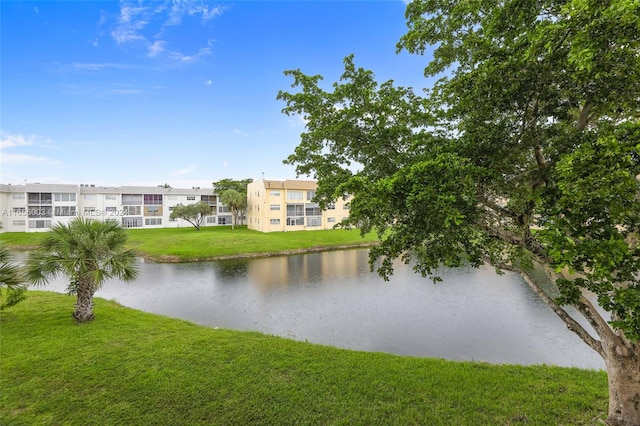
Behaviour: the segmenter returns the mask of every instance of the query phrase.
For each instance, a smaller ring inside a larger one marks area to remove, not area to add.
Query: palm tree
[[[0,289],[6,286],[6,301],[0,305],[0,309],[14,305],[25,298],[24,294],[26,290],[26,285],[24,285],[24,278],[20,267],[11,262],[11,256],[8,250],[4,244],[0,243]]]
[[[77,295],[77,302],[73,316],[79,323],[93,320],[93,295],[109,278],[116,277],[125,281],[133,281],[138,275],[134,251],[125,249],[127,234],[116,220],[110,219],[103,222],[79,217],[70,222],[69,225],[58,224],[51,228],[38,249],[28,256],[26,269],[27,279],[32,283],[38,285],[46,284],[50,278],[62,274],[69,278],[68,293]]]

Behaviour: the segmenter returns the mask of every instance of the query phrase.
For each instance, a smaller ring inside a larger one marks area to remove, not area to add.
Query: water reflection
[[[140,261],[141,277],[133,283],[109,282],[97,295],[142,310],[185,319],[204,325],[256,331],[345,348],[461,360],[480,360],[495,363],[537,364],[542,363],[589,368],[603,368],[603,361],[567,329],[564,325],[516,274],[497,275],[492,268],[481,269],[461,268],[441,271],[444,282],[437,284],[418,276],[406,265],[398,263],[390,281],[386,282],[368,270],[368,250],[346,250],[293,256],[200,263],[160,264]],[[54,281],[48,289],[64,292],[66,284],[62,278]]]

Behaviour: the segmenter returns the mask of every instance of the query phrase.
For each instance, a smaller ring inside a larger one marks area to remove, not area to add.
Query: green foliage
[[[92,295],[109,279],[116,277],[125,281],[132,281],[137,277],[138,271],[134,252],[125,248],[128,235],[115,219],[100,221],[76,217],[68,225],[59,223],[53,226],[43,239],[40,246],[29,255],[26,262],[26,279],[34,285],[45,285],[50,278],[60,274],[69,278],[68,293],[79,296],[75,315],[80,315],[81,300],[86,300],[90,311]],[[88,320],[82,318],[76,317],[80,321]]]
[[[69,301],[63,295],[30,291],[28,300],[0,315],[2,354],[0,361],[0,416],[3,425],[65,424],[100,425],[400,425],[591,425],[607,405],[606,378],[605,372],[544,366],[520,366],[448,361],[344,350],[254,333],[210,328],[125,308],[111,301],[96,299],[96,307],[101,313],[99,318],[80,327],[74,325],[67,313]]]
[[[213,186],[215,194],[220,194],[225,191],[231,189],[243,194],[247,194],[247,185],[254,180],[250,178],[241,180],[235,180],[228,178],[213,182]]]
[[[241,180],[235,180],[227,178],[219,181],[213,182],[214,192],[219,195],[222,202],[232,210],[233,219],[232,226],[233,230],[238,223],[238,220],[244,218],[247,212],[247,186],[254,180],[250,178]],[[226,202],[222,198],[224,193],[228,194],[225,196]],[[236,195],[237,192],[240,195]]]
[[[201,202],[188,205],[184,205],[180,204],[175,206],[170,216],[171,219],[175,219],[180,218],[192,224],[196,230],[200,231],[200,226],[205,217],[212,214],[211,207],[207,202],[201,201]]]
[[[558,279],[561,303],[582,304],[583,289],[595,293],[599,304],[612,314],[611,326],[622,332],[621,343],[632,350],[640,338],[640,202],[639,198],[640,148],[640,2],[632,0],[510,1],[501,3],[423,0],[409,3],[406,12],[408,29],[397,48],[421,55],[435,45],[433,60],[425,66],[425,74],[441,77],[423,98],[391,82],[377,83],[372,72],[355,66],[351,55],[345,59],[344,73],[328,92],[320,87],[321,75],[307,76],[298,69],[284,72],[293,78],[293,92],[280,92],[277,97],[285,102],[283,113],[305,117],[307,124],[298,147],[284,162],[295,165],[298,172],[318,178],[318,198],[325,204],[348,194],[352,196],[350,218],[342,225],[378,230],[382,243],[371,251],[371,262],[384,277],[392,272],[391,259],[397,257],[413,262],[418,273],[431,274],[438,265],[458,266],[463,261],[477,265],[485,261],[533,277],[529,269],[534,261],[573,275]],[[596,311],[580,309],[596,323]]]
[[[25,281],[22,269],[19,266],[12,263],[10,254],[4,243],[0,243],[0,297],[4,297],[5,301],[0,305],[0,309],[12,306],[25,299],[26,288]],[[5,289],[3,294],[3,288]]]
[[[219,197],[221,202],[225,205],[231,210],[233,217],[232,230],[238,222],[238,218],[246,211],[247,207],[247,197],[246,193],[241,193],[234,189],[227,189],[220,193]]]

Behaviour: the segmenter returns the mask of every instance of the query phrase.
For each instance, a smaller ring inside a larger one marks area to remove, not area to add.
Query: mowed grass
[[[589,425],[606,416],[607,399],[606,376],[604,372],[543,366],[500,366],[467,362],[455,362],[343,350],[254,333],[207,328],[182,321],[125,308],[113,302],[97,299],[95,306],[96,320],[79,326],[71,318],[74,298],[60,294],[30,291],[27,300],[0,313],[1,358],[0,371],[0,425],[11,425],[434,425]]]
[[[321,249],[373,243],[378,240],[374,233],[364,237],[360,237],[360,231],[355,229],[349,230],[338,229],[332,230],[304,231],[264,233],[248,229],[244,226],[234,229],[226,227],[203,227],[197,232],[194,227],[128,230],[129,238],[128,245],[144,256],[157,260],[190,261],[209,259],[220,257],[246,255],[264,255],[298,250]],[[21,247],[38,245],[44,235],[43,233],[2,233],[0,238],[6,245]]]

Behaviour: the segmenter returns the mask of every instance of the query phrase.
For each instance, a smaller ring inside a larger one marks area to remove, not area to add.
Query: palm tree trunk
[[[73,316],[77,322],[81,323],[89,321],[94,319],[94,315],[92,310],[93,304],[92,300],[94,292],[93,287],[89,284],[80,284],[78,287],[76,292],[77,296],[77,300],[75,309]]]

